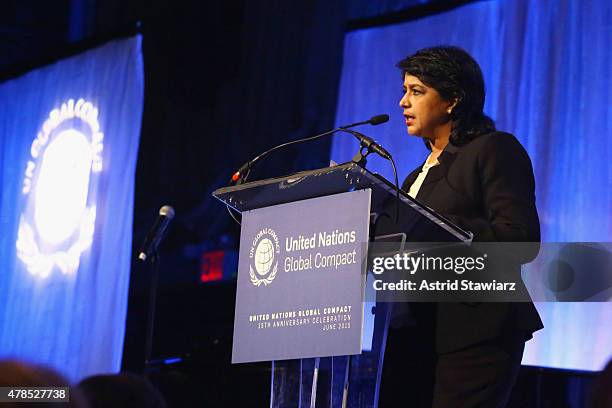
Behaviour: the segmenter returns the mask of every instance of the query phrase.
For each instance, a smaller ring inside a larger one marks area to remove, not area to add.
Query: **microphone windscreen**
[[[175,211],[174,210],[171,206],[167,205],[165,205],[159,209],[159,215],[164,216],[171,220],[172,219],[173,219],[175,215]]]
[[[387,122],[389,119],[389,115],[385,114],[382,114],[374,116],[369,120],[370,125],[378,125]]]

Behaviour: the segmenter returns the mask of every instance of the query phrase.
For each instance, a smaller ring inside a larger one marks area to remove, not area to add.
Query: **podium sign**
[[[361,350],[366,251],[368,239],[371,190],[366,189],[266,207],[243,212],[237,283],[237,292],[232,363],[248,362],[359,354]]]

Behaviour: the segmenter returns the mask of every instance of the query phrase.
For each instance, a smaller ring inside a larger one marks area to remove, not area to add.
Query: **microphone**
[[[170,222],[175,217],[175,211],[170,205],[165,205],[159,209],[159,215],[145,239],[140,249],[138,257],[141,261],[145,261],[150,254],[156,251]]]
[[[231,177],[229,184],[231,186],[244,183],[248,177],[254,164],[262,158],[275,150],[294,144],[314,140],[327,135],[340,131],[346,131],[350,128],[366,124],[369,124],[375,126],[387,122],[390,117],[386,114],[380,114],[374,116],[367,120],[338,127],[314,136],[300,139],[284,143],[276,146],[264,152],[242,165]],[[371,151],[373,151],[388,159],[390,156],[386,151],[372,140],[363,135],[359,134],[363,137],[372,142],[367,146],[370,146],[373,142],[374,146]],[[386,153],[388,157],[387,157],[380,153],[381,151]],[[360,136],[356,136],[361,140]]]
[[[388,160],[392,160],[390,153],[379,144],[369,137],[356,131],[350,130],[343,128],[339,130],[353,135],[359,140],[362,147],[366,148],[369,152],[373,152]]]
[[[339,129],[346,129],[357,126],[361,125],[368,124],[375,126],[386,122],[389,120],[389,116],[386,114],[380,114],[372,117],[368,120],[354,123],[349,125],[341,126],[340,125]]]
[[[373,116],[370,120],[370,124],[375,126],[386,122],[389,121],[389,115],[385,114],[381,114],[379,115]]]

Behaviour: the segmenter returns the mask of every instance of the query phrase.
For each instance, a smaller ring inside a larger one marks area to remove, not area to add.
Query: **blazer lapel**
[[[402,190],[406,192],[408,192],[410,188],[415,181],[422,169],[423,164],[421,164],[421,166],[416,169],[407,176],[402,186]]]
[[[417,194],[416,199],[420,201],[426,201],[429,196],[436,186],[438,181],[444,177],[445,173],[443,168],[441,164],[430,168]]]
[[[421,201],[427,201],[427,199],[440,180],[445,178],[452,164],[456,157],[456,153],[458,152],[458,148],[450,143],[449,143],[438,158],[440,164],[430,168],[424,181],[418,193],[416,198]]]

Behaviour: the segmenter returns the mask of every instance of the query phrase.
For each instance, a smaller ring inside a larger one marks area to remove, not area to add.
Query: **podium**
[[[387,303],[366,302],[368,242],[395,242],[401,249],[413,242],[471,242],[473,236],[401,191],[398,199],[395,186],[386,179],[351,162],[337,166],[301,172],[289,176],[267,179],[219,189],[212,193],[215,197],[243,215],[241,238],[232,362],[271,361],[270,407],[376,407],[391,307]],[[397,209],[400,217],[395,219]]]

